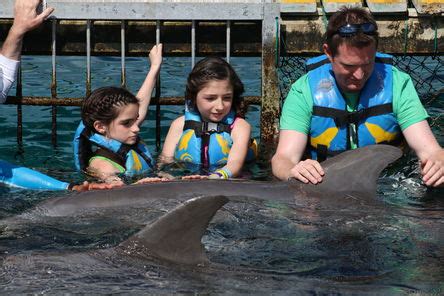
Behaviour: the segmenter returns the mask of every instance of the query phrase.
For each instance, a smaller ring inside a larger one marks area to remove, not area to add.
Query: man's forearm
[[[276,155],[272,158],[271,162],[272,166],[272,171],[274,176],[281,180],[288,180],[289,176],[291,175],[290,172],[294,165],[291,161],[290,159],[285,159],[282,157]]]

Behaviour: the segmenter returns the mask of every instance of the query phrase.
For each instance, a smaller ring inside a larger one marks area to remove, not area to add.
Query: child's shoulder
[[[237,117],[235,122],[234,127],[246,128],[246,127],[250,128],[251,127],[249,123],[243,118],[241,117]]]
[[[237,134],[242,135],[250,134],[251,130],[251,126],[245,119],[238,117],[236,120],[232,130],[232,136]]]
[[[185,121],[185,116],[183,115],[173,120],[171,124],[171,127],[182,127],[182,129]]]

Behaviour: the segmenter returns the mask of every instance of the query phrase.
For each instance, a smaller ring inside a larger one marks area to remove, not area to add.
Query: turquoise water
[[[57,107],[57,122],[58,128],[57,147],[51,146],[51,107],[23,106],[23,147],[24,153],[17,154],[18,148],[16,142],[16,106],[2,106],[2,115],[0,122],[3,128],[1,132],[0,150],[3,159],[11,162],[17,163],[56,175],[62,174],[61,178],[67,180],[84,178],[75,172],[72,160],[72,147],[71,142],[80,117],[79,107]],[[58,57],[57,64],[57,92],[60,97],[80,97],[84,95],[86,71],[85,58],[81,57]],[[50,96],[50,86],[51,69],[48,65],[48,57],[23,57],[23,95],[44,96]],[[191,61],[187,58],[166,58],[161,71],[161,96],[183,96],[187,76],[191,67]],[[92,88],[120,84],[120,58],[112,57],[104,57],[98,58],[92,57]],[[259,58],[234,58],[230,61],[245,85],[245,95],[260,95],[260,81],[261,71]],[[148,67],[147,58],[127,58],[127,87],[135,94],[146,75]],[[149,114],[141,129],[141,136],[155,154],[155,106],[150,108]],[[182,106],[162,107],[161,135],[165,136],[172,120],[179,116],[183,111]],[[259,139],[259,106],[251,106],[246,119],[253,124],[253,136]],[[16,90],[12,89],[11,94]]]
[[[438,295],[444,292],[444,244],[442,239],[444,203],[441,190],[428,190],[421,184],[416,159],[411,155],[385,171],[379,183],[376,205],[363,203],[349,210],[338,208],[314,211],[309,207],[300,207],[290,204],[249,200],[244,203],[230,203],[215,217],[203,241],[213,264],[207,268],[172,267],[161,263],[111,256],[104,258],[94,253],[95,250],[113,247],[146,224],[177,205],[179,201],[152,201],[147,208],[130,208],[98,211],[68,218],[29,219],[15,224],[0,223],[0,289],[3,293],[52,294],[75,293],[87,294],[104,293],[207,293],[230,294],[234,293],[289,294],[407,294],[424,292]],[[71,140],[79,119],[79,109],[75,107],[58,107],[58,147],[51,146],[51,107],[23,106],[23,152],[19,152],[16,142],[16,106],[1,106],[0,154],[5,160],[37,169],[60,179],[81,181],[83,177],[74,170],[71,151]],[[58,62],[58,94],[64,97],[82,96],[84,92],[85,60],[80,57],[59,57]],[[48,57],[23,57],[24,95],[49,95],[50,68]],[[0,218],[11,217],[30,208],[39,201],[61,193],[35,192],[0,187]],[[182,95],[187,74],[190,69],[190,60],[186,58],[167,58],[162,69],[162,96]],[[93,87],[120,84],[120,59],[109,57],[93,58]],[[258,95],[260,88],[260,58],[233,58],[232,62],[246,86],[246,95]],[[432,117],[432,128],[440,143],[444,146],[444,97],[426,101],[427,109]],[[148,61],[142,58],[127,58],[129,89],[135,92],[145,76]],[[162,134],[165,135],[171,121],[182,113],[182,106],[162,108]],[[155,152],[153,110],[142,128],[142,136]],[[252,124],[254,137],[259,137],[259,107],[252,106],[247,118]],[[76,252],[89,252],[87,257]]]

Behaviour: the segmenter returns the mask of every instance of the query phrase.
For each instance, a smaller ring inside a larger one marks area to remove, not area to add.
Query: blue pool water
[[[113,247],[154,219],[177,205],[179,201],[152,201],[147,208],[130,208],[99,211],[68,218],[29,219],[16,224],[0,223],[0,293],[52,294],[141,293],[211,293],[230,294],[234,293],[287,294],[396,294],[429,293],[435,295],[444,293],[444,258],[443,227],[444,200],[441,190],[428,190],[421,184],[416,159],[411,156],[403,159],[384,173],[378,184],[377,206],[365,205],[348,212],[336,208],[319,211],[283,203],[252,200],[227,204],[215,217],[203,241],[213,265],[203,268],[191,268],[110,256],[105,258],[93,253],[97,250]],[[80,181],[83,177],[74,170],[71,151],[71,140],[79,119],[79,109],[75,107],[58,107],[58,147],[51,146],[51,107],[23,106],[23,150],[20,154],[16,142],[16,106],[1,106],[0,154],[2,159],[37,169],[60,179]],[[75,97],[84,95],[85,60],[81,57],[58,57],[58,94],[62,97]],[[24,95],[49,95],[50,69],[49,57],[23,57]],[[0,187],[0,218],[5,219],[23,212],[42,200],[61,193],[37,192]],[[162,69],[162,96],[183,95],[185,79],[190,69],[190,60],[186,58],[167,58]],[[120,59],[111,57],[93,58],[93,87],[120,84]],[[232,63],[246,86],[246,95],[258,95],[260,91],[260,58],[232,58]],[[427,101],[427,108],[432,118],[432,128],[440,143],[444,146],[444,98]],[[148,64],[145,58],[127,58],[128,88],[135,92],[145,76]],[[162,108],[162,134],[165,135],[171,121],[182,113],[182,106]],[[142,136],[155,151],[153,110],[142,127]],[[251,106],[247,118],[253,127],[253,136],[259,137],[259,107]]]

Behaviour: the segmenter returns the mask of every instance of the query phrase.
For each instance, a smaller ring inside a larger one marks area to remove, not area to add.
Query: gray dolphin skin
[[[116,248],[126,253],[142,257],[157,257],[172,262],[188,264],[200,264],[208,261],[201,242],[201,238],[214,214],[229,200],[243,201],[249,198],[282,201],[297,204],[305,202],[309,204],[311,199],[316,199],[342,208],[351,200],[374,200],[376,193],[376,182],[381,171],[389,164],[399,158],[402,154],[400,149],[386,145],[375,145],[345,152],[322,163],[325,173],[323,183],[316,185],[304,184],[295,180],[284,182],[237,181],[217,180],[181,181],[134,185],[110,190],[83,192],[59,198],[52,198],[38,205],[32,210],[20,216],[24,217],[35,216],[66,216],[75,215],[92,209],[124,207],[142,205],[148,200],[159,199],[176,199],[185,202],[131,237]]]

